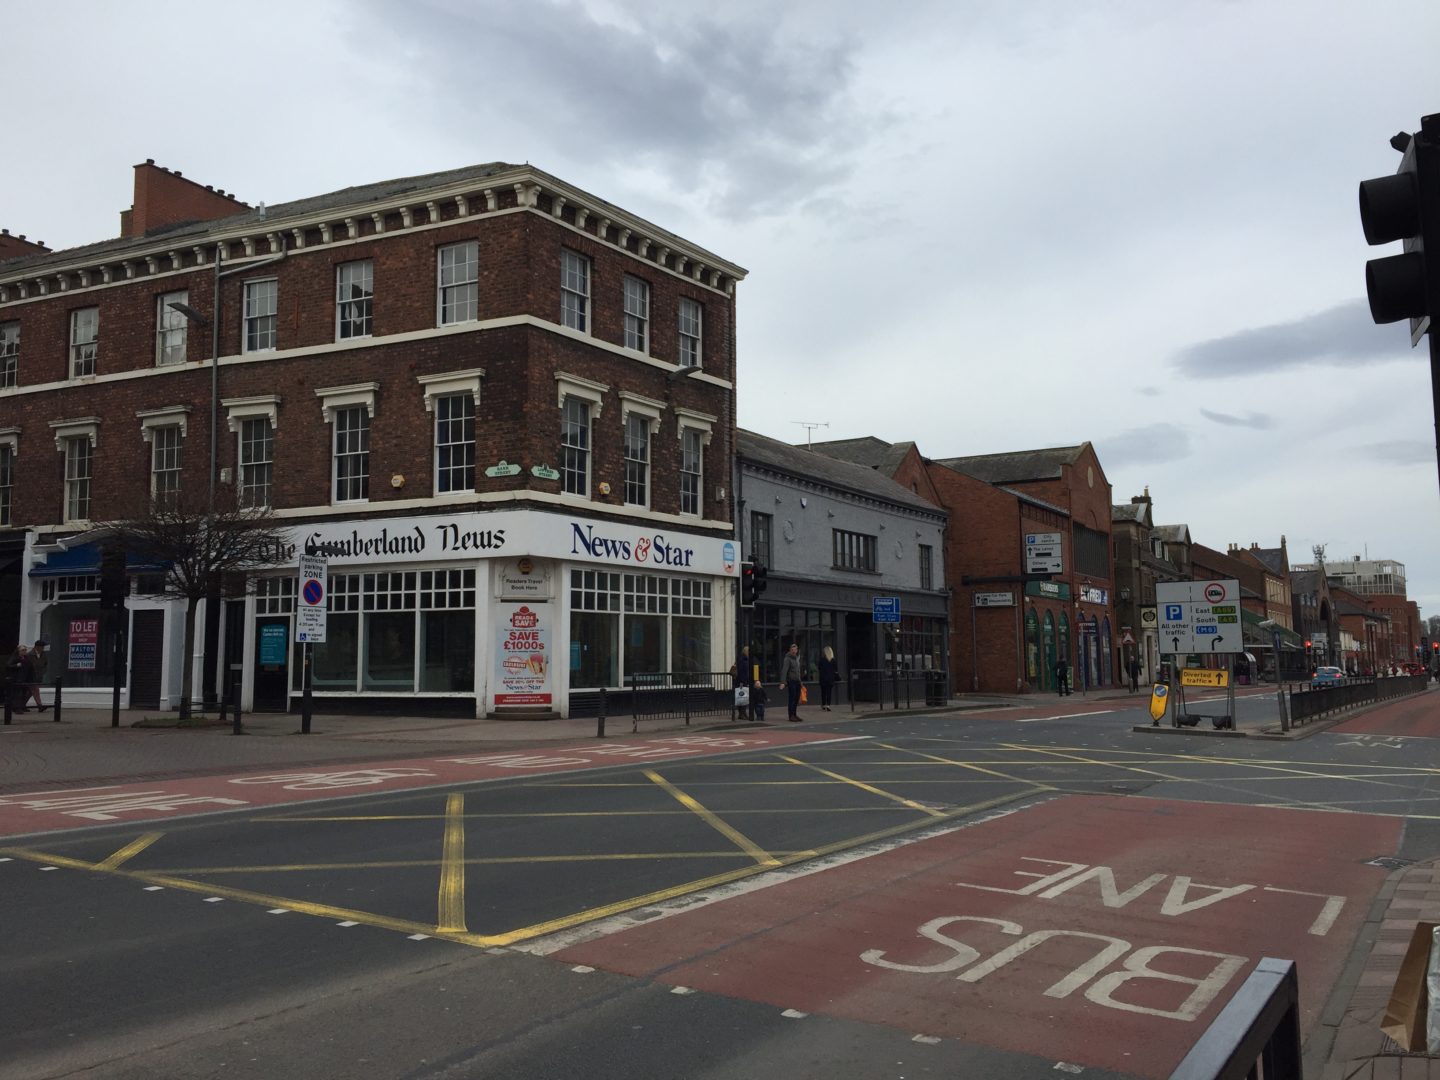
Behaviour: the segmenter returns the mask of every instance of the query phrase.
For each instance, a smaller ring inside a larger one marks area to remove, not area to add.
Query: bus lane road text
[[[886,1024],[916,1033],[1141,1075],[1167,1075],[1262,956],[1297,960],[1301,974],[1303,1023],[1309,1025],[1322,1005],[1386,871],[1365,861],[1396,848],[1400,822],[1392,818],[1129,798],[1070,796],[566,949],[557,958],[798,1010]]]

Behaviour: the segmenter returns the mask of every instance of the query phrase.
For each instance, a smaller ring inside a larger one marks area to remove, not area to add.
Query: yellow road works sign
[[[1229,680],[1229,672],[1221,669],[1186,669],[1181,671],[1181,685],[1186,686],[1213,687],[1223,688],[1228,686]]]
[[[1154,683],[1152,690],[1152,695],[1150,701],[1150,714],[1153,720],[1157,722],[1164,716],[1168,703],[1168,686],[1164,683]]]

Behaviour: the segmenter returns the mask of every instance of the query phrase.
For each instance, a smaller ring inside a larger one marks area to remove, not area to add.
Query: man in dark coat
[[[1057,687],[1057,694],[1062,697],[1071,694],[1070,681],[1070,670],[1067,658],[1061,657],[1056,664],[1055,671]]]

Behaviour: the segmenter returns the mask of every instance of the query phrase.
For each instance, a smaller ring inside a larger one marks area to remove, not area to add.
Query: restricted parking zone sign
[[[328,561],[325,557],[301,554],[299,558],[299,594],[296,608],[295,641],[299,643],[324,643],[326,639],[326,583]]]

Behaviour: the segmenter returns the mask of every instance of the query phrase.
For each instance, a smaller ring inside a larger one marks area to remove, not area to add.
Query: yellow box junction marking
[[[906,807],[938,818],[946,816],[946,812],[903,797],[861,781],[850,778],[783,754],[778,756],[784,761],[812,770],[833,780],[846,783],[868,792],[896,802]]]
[[[116,869],[124,863],[149,847],[161,838],[165,834],[158,832],[144,834],[119,849],[96,866],[97,869],[108,871]]]
[[[462,933],[466,931],[465,906],[465,861],[464,794],[452,793],[447,796],[438,905],[437,934]]]
[[[762,866],[773,867],[781,865],[780,861],[724,821],[692,797],[679,790],[654,771],[646,769],[644,775],[693,812],[719,833],[728,839]]]

